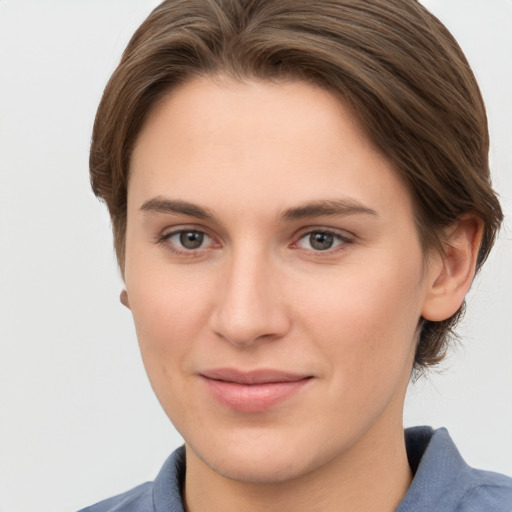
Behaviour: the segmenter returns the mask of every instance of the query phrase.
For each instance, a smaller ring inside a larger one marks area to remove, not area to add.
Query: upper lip
[[[231,368],[218,368],[216,369],[210,369],[200,372],[200,375],[209,379],[248,385],[272,383],[291,382],[306,379],[311,377],[311,375],[286,372],[272,369],[259,369],[248,371],[243,371]]]

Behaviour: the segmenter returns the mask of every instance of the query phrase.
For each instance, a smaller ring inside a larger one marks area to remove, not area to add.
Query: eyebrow
[[[363,214],[365,215],[378,216],[377,212],[357,201],[348,199],[326,200],[321,200],[312,202],[285,210],[281,216],[282,220],[300,220],[305,218],[321,216],[352,215]]]
[[[163,197],[155,197],[143,203],[140,209],[141,211],[149,213],[172,213],[188,215],[203,220],[213,220],[214,217],[212,213],[208,210],[192,203],[180,200],[161,198]]]
[[[288,221],[299,220],[312,217],[325,216],[348,215],[356,215],[361,214],[374,216],[378,216],[377,212],[357,201],[348,199],[326,200],[318,200],[294,207],[286,209],[280,216],[281,220]],[[164,198],[159,196],[151,199],[143,203],[140,210],[147,213],[182,214],[194,217],[203,220],[213,221],[215,217],[209,210],[195,204],[181,200]]]

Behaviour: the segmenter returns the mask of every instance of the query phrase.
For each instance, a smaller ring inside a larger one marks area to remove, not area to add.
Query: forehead
[[[266,208],[270,205],[277,210],[286,208],[292,203],[323,199],[337,199],[344,196],[360,201],[376,201],[379,205],[400,203],[409,207],[410,198],[391,165],[370,143],[351,109],[342,100],[326,90],[301,81],[272,82],[260,81],[241,82],[220,77],[195,79],[171,91],[151,112],[137,140],[132,157],[128,202],[147,200],[150,196],[165,195],[221,207],[232,205],[240,209],[256,208],[264,197]]]

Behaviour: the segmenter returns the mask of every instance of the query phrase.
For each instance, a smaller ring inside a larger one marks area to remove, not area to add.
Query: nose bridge
[[[234,249],[226,260],[216,306],[212,319],[212,329],[220,336],[231,343],[242,346],[249,345],[257,340],[275,338],[283,335],[288,327],[288,319],[280,296],[277,276],[278,271],[268,251],[249,242]]]

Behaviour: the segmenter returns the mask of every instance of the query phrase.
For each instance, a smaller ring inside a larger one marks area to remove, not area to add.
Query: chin
[[[212,443],[201,446],[187,444],[187,455],[191,449],[196,456],[207,466],[217,474],[234,481],[258,484],[275,484],[293,480],[316,469],[326,462],[329,457],[329,453],[323,454],[321,448],[314,453],[309,453],[308,446],[296,439],[266,439],[263,434],[259,439],[232,440],[218,445],[218,450]]]
[[[272,454],[264,458],[259,455],[251,456],[251,454],[246,454],[242,457],[238,454],[234,453],[226,456],[221,459],[204,460],[211,470],[224,477],[234,481],[258,484],[275,484],[293,480],[308,471],[298,466],[297,456],[286,458],[281,456],[277,456],[274,449]]]

